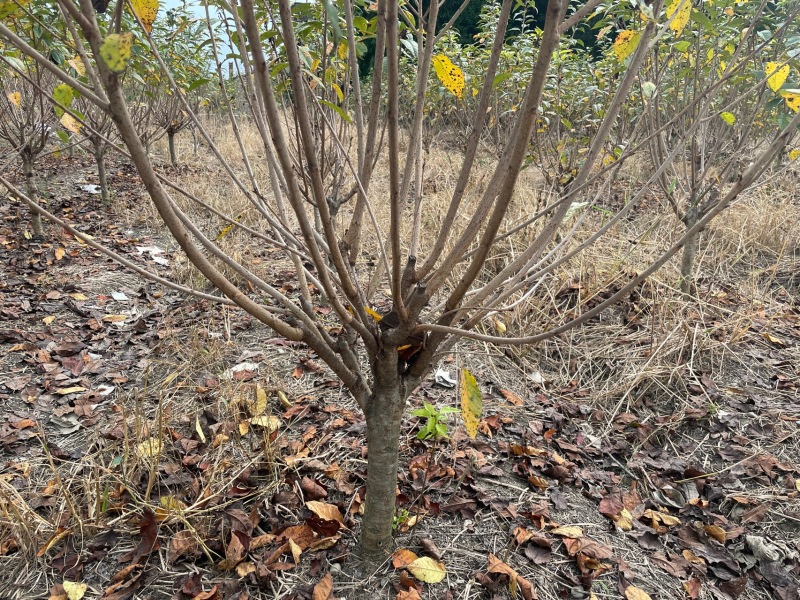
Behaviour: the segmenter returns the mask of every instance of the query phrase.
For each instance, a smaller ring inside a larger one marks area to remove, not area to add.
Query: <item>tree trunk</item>
[[[168,139],[168,144],[170,159],[171,163],[173,167],[177,167],[178,165],[174,142],[175,132],[170,129],[167,131]]]
[[[92,139],[93,151],[96,162],[102,201],[105,204],[109,204],[110,200],[105,163],[105,151],[102,141]]]
[[[374,368],[375,378],[373,393],[366,411],[368,456],[368,469],[365,511],[361,529],[360,548],[362,558],[370,562],[381,562],[392,552],[392,526],[395,513],[400,429],[406,399],[397,369],[397,351],[385,352],[376,359]]]
[[[38,190],[36,185],[35,176],[33,168],[33,158],[28,150],[23,150],[22,155],[22,162],[23,172],[25,179],[26,192],[29,198],[35,202],[39,202]],[[38,212],[32,210],[31,223],[34,237],[41,240],[45,237],[41,216]]]
[[[698,232],[687,240],[682,252],[681,267],[680,291],[684,294],[691,294],[693,290],[693,279],[695,259],[699,241],[700,233]],[[682,220],[688,230],[695,225],[699,218],[697,207],[691,206]]]

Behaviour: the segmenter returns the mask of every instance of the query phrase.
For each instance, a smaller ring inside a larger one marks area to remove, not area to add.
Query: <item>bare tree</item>
[[[44,150],[52,132],[55,121],[53,110],[43,91],[47,80],[52,81],[38,64],[32,61],[26,61],[24,69],[19,75],[6,74],[0,81],[1,96],[0,101],[0,138],[11,146],[12,151],[18,155],[25,180],[25,189],[28,196],[37,203],[41,201],[36,180],[35,161]],[[41,239],[45,234],[40,213],[32,210],[30,222],[34,237]]]
[[[1,23],[0,35],[72,86],[111,116],[148,192],[163,221],[190,260],[223,295],[285,338],[305,343],[337,375],[366,415],[368,471],[365,511],[361,527],[361,546],[364,556],[380,561],[391,546],[401,421],[409,395],[445,352],[462,336],[497,344],[531,344],[555,336],[592,318],[624,296],[678,252],[681,247],[755,181],[800,123],[800,114],[767,143],[735,180],[721,189],[719,199],[660,258],[604,302],[568,321],[544,324],[541,334],[523,337],[486,335],[472,331],[487,315],[531,293],[561,263],[592,244],[635,207],[643,191],[585,241],[568,248],[566,241],[573,230],[563,225],[575,200],[592,202],[604,170],[597,166],[610,132],[648,54],[669,31],[660,0],[649,6],[656,18],[648,19],[626,67],[615,82],[616,90],[573,178],[559,198],[522,224],[510,225],[507,221],[521,167],[525,160],[552,58],[561,35],[593,12],[600,2],[591,0],[570,9],[568,0],[550,0],[536,58],[505,147],[486,181],[476,183],[472,177],[513,0],[504,0],[486,71],[477,87],[477,102],[458,175],[447,207],[430,239],[422,236],[426,197],[419,186],[411,204],[408,195],[424,166],[420,156],[430,68],[435,53],[437,3],[416,2],[413,21],[393,0],[378,0],[374,32],[376,52],[369,92],[362,90],[358,72],[358,30],[351,0],[343,0],[343,15],[333,17],[330,3],[294,5],[288,0],[277,0],[257,9],[252,0],[222,2],[234,33],[231,42],[241,58],[240,79],[251,117],[259,133],[270,178],[268,191],[262,190],[230,106],[226,106],[242,153],[235,166],[222,154],[187,103],[183,104],[213,155],[262,220],[259,226],[238,225],[241,233],[283,249],[294,262],[299,294],[294,298],[273,286],[256,268],[229,257],[176,202],[175,194],[183,193],[201,209],[234,224],[235,219],[173,185],[167,186],[151,164],[120,83],[121,61],[100,59],[117,45],[122,24],[122,2],[117,2],[108,30],[98,24],[90,0],[56,0],[62,10],[80,28],[74,39],[87,69],[89,85],[65,75]],[[402,108],[410,117],[401,128],[399,97],[399,52],[401,19],[416,38],[419,64],[413,104]],[[502,267],[490,272],[485,265],[491,249],[524,229],[526,244]],[[336,210],[329,194],[346,166],[347,184],[337,189],[353,189],[353,202]],[[372,184],[382,140],[389,187],[384,197],[376,193]],[[316,8],[322,26],[299,41],[297,32],[305,22],[292,12]],[[140,41],[151,49],[153,67],[176,88],[156,45],[143,29]],[[370,306],[382,288],[392,307],[377,317]],[[324,322],[313,305],[324,301],[332,310]],[[379,255],[373,266],[361,257],[368,249]],[[390,224],[383,230],[375,213],[387,212]],[[341,93],[331,100],[332,82]],[[281,36],[262,37],[265,28]],[[25,195],[0,180],[21,199]]]

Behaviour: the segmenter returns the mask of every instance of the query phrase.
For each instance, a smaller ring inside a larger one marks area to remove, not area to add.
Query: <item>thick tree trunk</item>
[[[178,163],[176,153],[174,142],[175,132],[171,130],[167,130],[168,140],[168,144],[170,159],[172,166],[177,167]]]
[[[382,562],[392,551],[392,524],[395,513],[400,429],[406,398],[397,370],[397,351],[390,351],[376,360],[375,370],[375,384],[366,413],[368,453],[368,469],[365,511],[361,529],[360,547],[362,558],[371,562]]]
[[[22,162],[23,172],[25,179],[26,192],[29,198],[35,202],[39,202],[39,197],[33,167],[33,158],[29,151],[23,151],[22,156]],[[34,237],[40,239],[44,239],[44,231],[41,216],[38,212],[32,211],[31,222]]]
[[[691,294],[693,290],[693,280],[695,259],[699,241],[700,233],[698,232],[686,241],[682,251],[681,268],[680,291],[684,294]],[[697,207],[691,206],[682,220],[688,230],[695,225],[699,218]]]

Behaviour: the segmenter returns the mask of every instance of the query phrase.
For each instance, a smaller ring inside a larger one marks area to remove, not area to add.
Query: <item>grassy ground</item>
[[[323,598],[328,575],[338,598],[494,598],[526,593],[528,581],[540,598],[632,598],[639,590],[653,598],[796,598],[800,531],[797,273],[797,176],[784,172],[765,181],[704,233],[693,297],[678,294],[676,264],[669,264],[617,306],[590,323],[535,347],[518,349],[462,342],[439,365],[455,376],[462,366],[474,373],[485,397],[481,433],[473,442],[457,417],[448,418],[449,440],[418,441],[419,418],[404,421],[396,546],[441,561],[448,573],[440,584],[422,584],[400,567],[400,554],[367,573],[352,556],[366,471],[363,418],[342,386],[306,347],[281,340],[240,311],[184,297],[138,279],[54,227],[43,245],[19,239],[16,206],[6,198],[0,206],[3,273],[0,315],[0,599],[66,598],[73,582],[87,584],[86,598]],[[80,188],[96,181],[91,159],[47,158],[41,177],[56,212],[142,266],[196,288],[206,287],[161,229],[128,164],[115,161],[109,173],[115,201],[110,209]],[[501,314],[510,334],[532,334],[605,298],[655,257],[680,229],[667,215],[652,227],[662,202],[654,191],[633,216],[587,251],[560,267],[536,294]],[[254,224],[243,198],[185,135],[178,150],[185,166],[162,169],[187,189]],[[427,158],[425,232],[438,229],[460,163],[453,151],[434,147]],[[254,244],[235,231],[220,240],[224,248],[291,293],[291,263],[279,249]],[[637,177],[634,168],[579,225],[575,245],[623,202]],[[524,171],[510,219],[519,223],[549,197],[534,169]],[[458,405],[457,393],[428,379],[412,394],[411,407]],[[493,248],[490,269],[512,256],[526,234]],[[209,129],[228,157],[238,152],[225,126],[210,122]],[[359,273],[375,258],[378,248],[367,246]],[[245,129],[245,142],[257,157],[259,141]],[[489,169],[482,163],[472,186],[479,188]],[[256,175],[267,190],[267,172],[257,163]],[[378,176],[373,188],[378,199],[387,182]],[[211,218],[200,217],[210,232],[221,226]]]

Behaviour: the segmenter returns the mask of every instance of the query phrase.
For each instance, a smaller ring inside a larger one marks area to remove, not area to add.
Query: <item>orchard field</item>
[[[377,2],[350,0],[179,3],[154,0],[0,0],[0,599],[476,599],[800,599],[800,219],[800,4],[792,1],[720,0]]]

